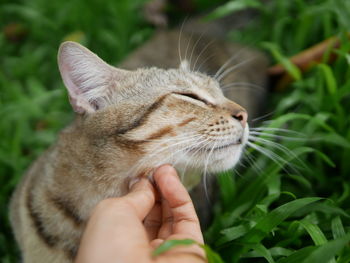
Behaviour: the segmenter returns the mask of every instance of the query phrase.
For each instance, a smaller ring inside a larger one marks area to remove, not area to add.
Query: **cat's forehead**
[[[141,69],[135,72],[138,75],[136,83],[136,89],[142,89],[142,92],[146,92],[150,94],[158,95],[162,95],[167,93],[176,92],[194,93],[201,96],[205,97],[210,100],[215,100],[223,98],[223,94],[217,81],[209,76],[198,72],[194,72],[180,69],[168,69],[168,70],[156,68],[151,68],[149,69]]]

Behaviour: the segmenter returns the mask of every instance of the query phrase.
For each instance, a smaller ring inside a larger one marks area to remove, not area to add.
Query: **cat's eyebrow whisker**
[[[187,57],[189,47],[191,40],[192,42],[193,35],[193,31],[191,31],[190,39],[188,41],[185,52],[185,60],[188,60]]]
[[[201,69],[202,67],[207,61],[215,56],[215,54],[212,54],[208,56],[202,61],[197,70],[199,72],[201,72]],[[209,75],[208,72],[207,74]],[[211,77],[213,77],[212,75]]]
[[[240,67],[243,66],[243,65],[248,63],[255,59],[256,58],[250,58],[252,59],[248,59],[239,63],[235,65],[230,67],[223,72],[218,76],[216,78],[219,83],[223,78],[224,78],[230,73]]]
[[[214,41],[215,40],[210,40],[212,41],[208,42],[198,55],[195,61],[193,66],[193,70],[196,70],[196,66],[198,61],[200,57],[203,53]]]
[[[254,91],[258,91],[262,93],[265,93],[266,91],[264,88],[258,85],[253,83],[243,82],[235,82],[233,83],[227,84],[221,87],[222,90],[237,89],[250,89]]]
[[[181,26],[179,35],[178,44],[178,53],[179,55],[180,63],[182,62],[181,49],[181,41],[184,25],[187,20],[187,16],[183,21]]]
[[[189,65],[191,65],[192,58],[194,51],[196,48],[199,42],[202,38],[204,34],[204,33],[203,31],[196,41],[192,48],[189,60]]]
[[[247,49],[247,47],[242,47],[241,49],[230,58],[220,67],[216,73],[215,72],[214,78],[217,79],[217,78],[222,72],[223,71],[224,71],[226,67],[227,69],[227,66],[237,58],[243,51]]]

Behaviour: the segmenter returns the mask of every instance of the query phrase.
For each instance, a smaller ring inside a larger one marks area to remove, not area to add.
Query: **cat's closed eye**
[[[182,96],[198,101],[203,102],[203,103],[208,105],[210,103],[204,99],[193,93],[174,93],[181,96]]]

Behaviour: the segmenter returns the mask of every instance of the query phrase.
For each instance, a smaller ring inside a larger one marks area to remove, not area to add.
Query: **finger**
[[[155,239],[151,241],[150,246],[154,249],[156,248],[164,242],[164,240],[162,239],[156,238],[158,239]]]
[[[149,213],[153,207],[155,203],[156,198],[156,194],[155,190],[153,186],[148,179],[142,177],[139,181],[131,186],[129,194],[123,197],[123,201],[129,204],[131,206],[130,207],[134,208],[136,214],[140,220],[143,220]]]
[[[173,234],[178,235],[184,235],[197,241],[203,244],[203,238],[200,227],[198,218],[195,211],[192,201],[187,191],[180,181],[174,168],[168,165],[165,165],[160,167],[155,171],[154,178],[161,192],[164,199],[166,199],[169,205],[170,211],[173,217],[173,223],[172,228]]]
[[[149,214],[146,217],[143,223],[149,240],[153,240],[153,239],[157,238],[159,230],[162,224],[162,211],[161,204],[158,200],[158,202],[156,202]]]
[[[111,262],[111,259],[117,258],[124,262],[137,262],[137,255],[133,252],[138,250],[138,256],[143,255],[148,256],[150,248],[148,237],[143,225],[142,221],[152,208],[154,203],[153,186],[145,179],[143,179],[133,186],[130,193],[123,197],[106,199],[99,203],[93,211],[86,228],[82,239],[78,253],[77,262],[82,262],[86,263],[93,262]]]
[[[163,198],[162,201],[162,224],[159,231],[158,236],[158,238],[163,239],[167,239],[172,233],[173,217],[167,200]]]

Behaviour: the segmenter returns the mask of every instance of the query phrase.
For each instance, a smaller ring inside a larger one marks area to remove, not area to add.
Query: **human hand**
[[[106,199],[99,203],[92,213],[82,238],[76,261],[78,263],[141,262],[149,263],[154,262],[182,262],[201,263],[206,262],[203,250],[196,245],[174,248],[154,258],[152,256],[152,251],[165,240],[182,239],[191,239],[203,244],[203,238],[200,228],[199,222],[190,197],[187,191],[181,183],[174,168],[168,165],[163,165],[154,172],[154,179],[158,189],[153,186],[147,179],[143,178],[132,186],[130,193],[123,197]]]

